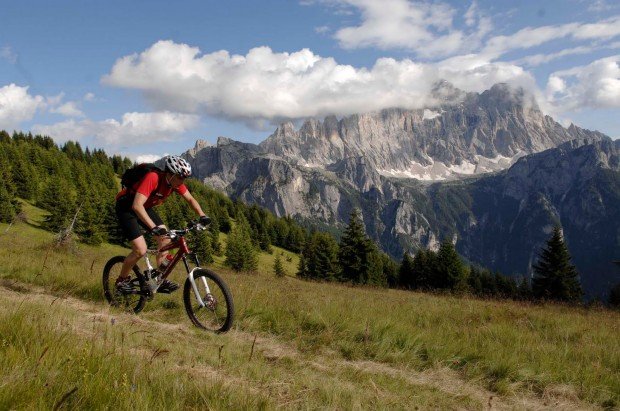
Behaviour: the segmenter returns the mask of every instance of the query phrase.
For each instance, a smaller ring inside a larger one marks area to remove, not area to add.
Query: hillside
[[[273,256],[283,251],[275,247],[274,255],[262,254],[258,274],[236,274],[222,268],[220,259],[213,266],[231,286],[238,314],[232,331],[220,337],[193,329],[183,310],[180,293],[158,297],[138,316],[121,313],[104,305],[100,289],[100,271],[108,258],[128,251],[108,244],[97,247],[82,245],[73,250],[50,248],[53,235],[38,228],[42,212],[26,203],[27,221],[12,225],[0,224],[0,330],[1,408],[51,408],[62,405],[71,408],[212,408],[216,409],[297,408],[482,408],[589,409],[617,407],[620,403],[620,313],[604,310],[481,300],[390,290],[305,282],[289,276],[279,281],[272,277]],[[291,274],[296,264],[293,254],[285,266]]]

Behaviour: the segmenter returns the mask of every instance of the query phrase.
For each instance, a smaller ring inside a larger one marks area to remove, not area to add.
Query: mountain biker
[[[140,228],[142,227],[151,233],[156,240],[158,250],[170,242],[170,238],[166,237],[167,229],[154,207],[163,203],[166,198],[174,192],[180,194],[200,217],[200,223],[204,225],[208,224],[210,220],[204,213],[199,204],[194,198],[183,183],[185,179],[191,175],[191,166],[186,160],[177,156],[167,156],[164,161],[164,170],[149,171],[137,182],[131,187],[122,189],[116,196],[116,212],[119,223],[125,237],[130,241],[132,250],[130,254],[125,258],[120,274],[116,281],[116,289],[122,293],[130,293],[133,289],[130,280],[130,273],[133,266],[147,253],[147,244]],[[171,292],[178,289],[179,285],[166,279],[159,287],[159,291]],[[157,266],[161,265],[168,252],[157,253]]]

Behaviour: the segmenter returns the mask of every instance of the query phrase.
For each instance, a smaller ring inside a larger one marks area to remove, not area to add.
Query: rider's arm
[[[193,210],[201,217],[205,215],[205,214],[201,208],[201,207],[197,200],[193,197],[189,191],[185,191],[182,195],[182,196],[190,205]]]
[[[136,193],[132,206],[133,210],[140,219],[150,229],[156,228],[156,224],[152,220],[146,211],[144,205],[148,198],[148,197],[140,193]]]

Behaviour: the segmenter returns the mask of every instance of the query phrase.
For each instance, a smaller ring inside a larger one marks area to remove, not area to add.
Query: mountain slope
[[[412,252],[422,247],[436,248],[443,239],[455,240],[457,250],[472,262],[518,276],[530,274],[530,268],[555,223],[561,222],[588,294],[603,296],[611,284],[619,281],[608,261],[620,253],[616,199],[618,185],[617,144],[604,135],[573,126],[564,128],[538,110],[521,92],[499,85],[482,94],[459,94],[463,104],[444,107],[440,117],[417,121],[425,114],[420,111],[390,110],[342,119],[328,118],[322,123],[308,120],[298,133],[290,125],[284,125],[259,146],[220,138],[216,146],[205,147],[201,143],[185,154],[205,183],[225,191],[234,198],[266,207],[279,216],[290,215],[314,225],[343,226],[354,206],[361,209],[367,231],[392,257],[401,258],[403,251]],[[406,175],[413,176],[412,161],[428,161],[426,177],[440,181],[396,177],[399,173],[384,170],[408,166]],[[494,174],[485,171],[499,169]]]
[[[232,331],[221,336],[194,329],[184,312],[180,294],[158,295],[139,316],[125,314],[104,304],[99,276],[107,258],[130,250],[105,244],[99,247],[80,245],[76,253],[50,247],[54,235],[36,228],[36,221],[0,226],[0,332],[0,377],[12,383],[0,385],[0,409],[51,408],[61,404],[69,408],[182,408],[384,408],[454,408],[479,409],[489,405],[498,409],[584,409],[617,405],[620,401],[618,312],[551,305],[532,305],[507,301],[489,301],[410,292],[301,281],[290,276],[277,281],[269,270],[275,255],[265,254],[262,269],[254,275],[231,273],[217,262],[213,267],[230,285],[238,312]],[[24,205],[28,217],[36,210]],[[173,273],[175,281],[183,278],[180,272]],[[24,252],[32,258],[14,258]]]
[[[382,174],[428,180],[441,180],[498,170],[509,167],[519,157],[547,149],[576,138],[598,139],[603,135],[572,126],[566,129],[540,111],[532,97],[527,95],[522,89],[512,89],[504,84],[498,84],[481,94],[451,91],[458,94],[456,100],[428,109],[412,110],[390,109],[379,112],[349,116],[338,121],[335,117],[328,117],[322,122],[313,119],[306,121],[297,132],[291,123],[284,123],[269,137],[259,145],[264,152],[274,154],[293,162],[314,167],[324,167],[350,157],[364,156],[366,161]]]

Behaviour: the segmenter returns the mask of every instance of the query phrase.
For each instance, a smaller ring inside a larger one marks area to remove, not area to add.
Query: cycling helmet
[[[165,162],[165,170],[185,178],[191,176],[191,172],[192,173],[190,164],[184,159],[178,156],[171,156],[166,157]]]

